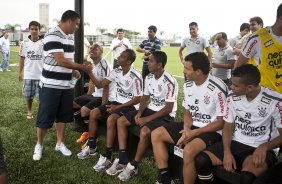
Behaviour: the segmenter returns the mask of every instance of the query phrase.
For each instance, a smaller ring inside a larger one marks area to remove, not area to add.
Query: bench
[[[168,159],[169,170],[174,180],[175,179],[180,179],[180,181],[183,181],[182,172],[183,165],[183,161],[182,158],[178,157],[179,156],[174,155],[174,144],[167,144],[167,146],[169,154],[169,161]],[[240,175],[237,173],[233,173],[225,171],[223,167],[219,166],[218,167],[214,167],[214,176],[217,184],[224,184],[228,183],[233,184],[239,184],[240,179]],[[128,155],[130,160],[134,158],[139,140],[140,130],[137,126],[132,126],[129,128],[128,141],[127,143],[128,147]],[[98,131],[99,136],[103,136],[106,135],[106,124],[105,122],[101,122],[100,124],[99,122],[99,133]],[[150,145],[147,150],[145,154],[145,156],[153,156],[152,145]],[[114,151],[118,151],[118,144],[117,135],[115,140],[114,147],[113,146]]]

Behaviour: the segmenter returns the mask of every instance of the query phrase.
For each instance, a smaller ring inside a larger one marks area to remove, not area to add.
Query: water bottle
[[[70,88],[74,88],[76,84],[78,79],[74,77],[73,76],[69,83]]]

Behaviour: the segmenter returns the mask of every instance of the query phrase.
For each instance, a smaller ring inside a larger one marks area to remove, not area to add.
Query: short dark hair
[[[76,12],[72,10],[68,10],[64,12],[61,18],[61,22],[65,22],[70,19],[73,21],[77,20],[75,19],[80,19],[80,15]]]
[[[124,29],[123,28],[119,28],[118,30],[117,28],[117,33],[122,32],[124,32]]]
[[[248,21],[250,22],[254,21],[260,25],[261,25],[262,28],[263,26],[263,22],[262,18],[261,18],[257,16],[253,17]]]
[[[198,27],[198,24],[196,22],[193,22],[189,23],[189,28],[190,26],[194,26]]]
[[[216,34],[221,34],[223,39],[227,40],[227,34],[224,32],[220,32]]]
[[[204,52],[195,52],[193,53],[192,53],[186,56],[185,59],[186,62],[190,62],[192,63],[192,67],[195,72],[198,68],[199,69],[203,72],[204,75],[208,75],[210,70],[210,62],[207,56]]]
[[[277,21],[279,18],[280,16],[281,18],[282,14],[282,3],[278,6],[277,11]]]
[[[241,82],[246,85],[251,85],[258,86],[260,82],[261,76],[259,71],[257,67],[251,64],[247,64],[236,68],[233,72],[233,77],[239,77]]]
[[[136,57],[136,52],[135,54],[134,50],[130,49],[126,49],[126,50],[122,52],[128,53],[128,60],[129,60],[133,63],[135,61]]]
[[[151,53],[151,54],[155,59],[157,62],[158,63],[162,63],[162,67],[164,68],[167,62],[167,56],[165,52],[161,51],[154,51],[152,52]]]
[[[248,29],[250,32],[250,24],[248,23],[243,23],[240,27],[240,32],[246,29]]]
[[[153,25],[152,25],[148,27],[148,30],[152,30],[155,34],[157,31],[157,27]]]
[[[30,30],[31,26],[37,26],[39,29],[40,31],[41,27],[41,26],[39,22],[35,21],[31,21],[29,24],[29,28]]]

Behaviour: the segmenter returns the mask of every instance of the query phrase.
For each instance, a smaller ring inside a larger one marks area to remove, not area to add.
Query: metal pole
[[[83,63],[84,53],[84,0],[75,0],[75,10],[80,16],[81,17],[79,29],[75,32],[75,40],[74,38],[75,44],[75,52],[74,61],[77,63]],[[83,88],[84,86],[84,72],[80,71],[81,73],[81,78],[77,83],[75,87],[74,93],[75,97],[82,95],[84,92]]]

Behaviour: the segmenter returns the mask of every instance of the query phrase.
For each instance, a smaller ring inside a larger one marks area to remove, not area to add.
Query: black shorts
[[[210,146],[222,140],[222,136],[219,133],[215,132],[207,132],[209,133],[204,133],[197,136],[194,138],[198,138],[202,140],[206,145],[206,147]],[[176,123],[172,123],[165,126],[164,127],[167,131],[173,140],[176,144],[180,138],[182,134],[178,133],[182,130],[183,130],[183,123],[175,122]],[[193,129],[197,129],[200,128],[192,125],[191,127],[192,131]]]
[[[147,127],[152,131],[157,128],[164,125],[174,121],[174,118],[167,115],[167,116],[160,118],[154,120],[143,125]],[[135,111],[134,111],[127,113],[124,115],[127,120],[133,125],[137,126],[135,121],[135,117],[138,112],[137,110]],[[157,112],[150,109],[146,108],[143,112],[141,116],[141,117],[145,117],[153,114]],[[141,126],[140,128],[142,128]]]
[[[108,104],[99,106],[100,107],[96,107],[100,110],[101,115],[101,119],[104,120],[106,120],[111,114],[107,112],[107,107],[105,106],[110,105],[120,105],[121,103],[115,101],[113,102],[108,102]],[[137,109],[133,106],[127,106],[129,107],[125,107],[121,109],[116,112],[113,113],[120,115],[118,116],[122,116],[128,112],[133,111],[134,111]]]
[[[40,100],[37,119],[37,127],[46,129],[52,127],[54,122],[60,122],[65,123],[74,121],[73,120],[73,108],[72,110],[73,102],[73,90],[69,89],[59,89],[43,87],[40,91]]]
[[[6,173],[6,167],[4,159],[4,153],[3,152],[2,141],[0,137],[0,175],[4,173],[5,171]]]
[[[84,106],[91,110],[95,108],[96,107],[100,106],[102,102],[102,97],[95,97],[92,95],[88,95],[86,94],[75,98],[74,101],[76,103],[80,106]]]
[[[238,171],[240,171],[242,169],[242,165],[245,159],[254,152],[256,148],[243,144],[239,142],[231,140],[231,151],[233,155],[236,162],[237,170]],[[211,152],[217,157],[221,160],[223,161],[224,154],[223,149],[223,143],[221,142],[219,142],[208,148],[206,150]],[[267,151],[266,160],[267,165],[270,167],[276,163],[277,162],[277,158],[274,152],[271,150],[272,151]]]

